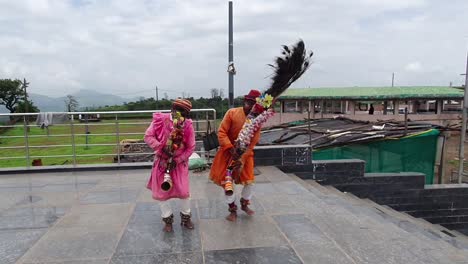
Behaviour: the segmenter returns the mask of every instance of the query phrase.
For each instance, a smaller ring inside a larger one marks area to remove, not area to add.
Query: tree
[[[16,112],[18,102],[24,97],[25,93],[24,89],[21,81],[17,79],[13,80],[9,79],[0,79],[0,105],[4,105],[12,114]],[[12,120],[12,116],[10,116],[10,120]]]
[[[215,98],[219,96],[219,92],[218,89],[214,88],[212,88],[211,90],[210,88],[211,98]]]
[[[24,100],[18,102],[17,111],[15,112],[20,113],[25,113],[26,111],[26,110],[31,113],[35,113],[40,112],[39,108],[35,105],[34,104],[31,100],[28,100],[27,102]],[[27,107],[26,109],[26,105],[27,103]]]
[[[18,104],[16,111],[18,113],[27,113],[25,112],[31,113],[35,113],[40,112],[40,111],[37,106],[35,106],[33,102],[30,100],[27,101],[23,100],[21,101],[19,101]],[[29,116],[28,119],[30,121],[35,118],[33,116]]]
[[[78,101],[76,100],[74,96],[70,95],[67,95],[65,101],[67,112],[72,112],[76,111],[79,105]]]
[[[224,91],[221,87],[219,90],[219,95],[223,100],[224,98]]]

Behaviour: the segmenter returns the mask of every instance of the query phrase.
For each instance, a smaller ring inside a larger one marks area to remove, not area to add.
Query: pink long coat
[[[146,131],[144,139],[147,144],[155,151],[155,156],[151,176],[147,185],[148,189],[152,190],[152,197],[156,200],[164,201],[173,198],[179,198],[184,199],[190,196],[188,163],[188,159],[194,151],[195,147],[195,137],[191,119],[186,119],[184,126],[184,138],[182,146],[174,154],[174,160],[177,164],[175,168],[171,171],[171,175],[173,183],[172,189],[166,192],[161,189],[161,184],[163,180],[165,170],[164,161],[160,158],[160,154],[162,151],[173,128],[173,124],[171,114],[163,113],[153,113],[153,121]]]

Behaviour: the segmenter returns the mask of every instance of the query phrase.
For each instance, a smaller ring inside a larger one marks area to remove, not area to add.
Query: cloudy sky
[[[0,0],[0,78],[26,78],[31,83],[30,92],[59,97],[85,88],[128,97],[153,96],[155,84],[160,88],[160,98],[165,91],[170,97],[181,96],[184,91],[194,97],[208,96],[211,88],[223,89],[227,96],[228,0]],[[234,0],[234,53],[237,72],[235,79],[235,96],[241,95],[252,88],[265,88],[269,83],[271,69],[267,66],[280,52],[281,44],[291,44],[302,37],[307,47],[315,52],[312,68],[292,87],[380,86],[391,85],[391,73],[395,71],[395,85],[448,85],[450,81],[459,86],[464,80],[460,73],[464,73],[468,46],[468,1],[464,0],[287,0]]]

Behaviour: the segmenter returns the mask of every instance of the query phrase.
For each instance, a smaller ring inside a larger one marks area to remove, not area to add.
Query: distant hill
[[[93,90],[81,90],[77,92],[72,94],[78,102],[80,110],[84,110],[87,107],[96,107],[110,105],[119,105],[125,102],[135,101],[139,99],[133,98],[125,98],[118,96],[110,94],[101,93]],[[32,93],[28,95],[32,100],[35,105],[43,112],[62,112],[66,110],[65,103],[66,96],[55,98],[44,95]],[[0,112],[4,113],[9,111],[2,105],[0,108]]]

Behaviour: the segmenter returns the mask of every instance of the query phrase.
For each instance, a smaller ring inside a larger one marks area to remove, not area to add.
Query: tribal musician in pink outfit
[[[192,121],[189,117],[189,113],[192,107],[191,101],[184,99],[177,99],[173,102],[171,113],[154,113],[151,125],[147,128],[144,139],[147,144],[155,151],[154,161],[150,179],[146,187],[152,191],[152,197],[161,203],[162,218],[165,225],[163,229],[166,232],[172,232],[172,225],[174,218],[169,199],[176,198],[180,199],[181,205],[181,225],[186,228],[193,229],[194,225],[191,220],[189,180],[188,160],[195,148],[195,136]],[[170,189],[166,190],[161,186],[166,180],[167,176],[171,182]]]

